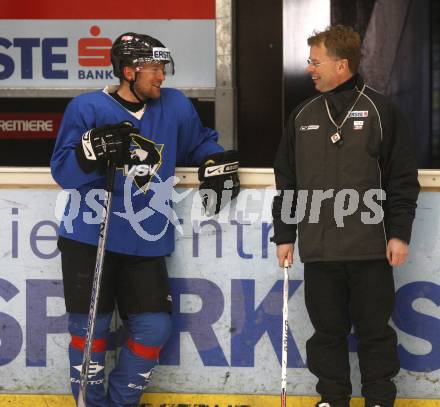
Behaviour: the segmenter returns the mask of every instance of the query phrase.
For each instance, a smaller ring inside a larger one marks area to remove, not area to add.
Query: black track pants
[[[395,294],[392,269],[385,260],[377,260],[342,262],[326,262],[306,263],[304,275],[305,285],[305,302],[315,333],[307,342],[307,355],[309,370],[318,377],[317,390],[323,400],[331,403],[332,407],[348,407],[351,391],[349,357],[347,337],[353,325],[358,342],[358,353],[362,384],[362,394],[367,400],[366,406],[378,404],[385,407],[392,406],[396,395],[396,388],[391,379],[399,372],[396,333],[388,324],[394,305]]]

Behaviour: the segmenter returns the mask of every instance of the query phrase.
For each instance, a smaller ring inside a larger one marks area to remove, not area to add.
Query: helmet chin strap
[[[146,100],[141,99],[137,94],[135,91],[134,86],[138,76],[138,75],[137,71],[135,74],[135,78],[133,81],[133,79],[128,81],[129,83],[129,88],[132,93],[138,101],[142,103],[146,103],[147,102],[147,98]]]

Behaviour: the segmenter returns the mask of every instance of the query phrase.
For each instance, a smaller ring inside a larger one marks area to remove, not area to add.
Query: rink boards
[[[244,188],[239,201],[230,207],[228,213],[214,219],[204,220],[196,217],[198,195],[188,188],[194,181],[194,171],[180,174],[183,183],[178,192],[183,198],[175,205],[184,233],[177,233],[176,251],[168,260],[174,304],[174,333],[162,353],[161,362],[143,399],[145,406],[187,406],[250,407],[279,405],[281,338],[281,274],[276,264],[274,246],[268,240],[271,235],[270,204],[275,190],[266,187],[272,180],[270,170],[243,172]],[[37,180],[33,187],[14,180],[14,176],[1,177],[0,204],[0,368],[1,386],[0,405],[70,406],[68,364],[66,351],[69,339],[63,299],[59,254],[56,248],[57,227],[56,204],[61,202],[60,191],[50,182]],[[391,322],[399,334],[399,347],[402,369],[396,381],[399,389],[399,406],[438,406],[440,375],[440,225],[440,192],[423,192],[420,196],[408,263],[395,271],[397,307]],[[290,273],[288,386],[289,406],[311,405],[314,399],[300,396],[315,396],[315,379],[306,370],[305,343],[312,331],[304,306],[302,265],[297,260]],[[354,395],[359,396],[359,374],[355,353],[355,340],[351,338]],[[109,339],[111,349],[122,341],[118,330]],[[114,352],[109,352],[109,366],[114,362]]]

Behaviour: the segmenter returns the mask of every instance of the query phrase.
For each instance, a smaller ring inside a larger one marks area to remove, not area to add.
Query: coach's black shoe
[[[368,400],[365,400],[365,402],[364,406],[367,407],[393,407],[394,405],[394,401],[384,402],[376,402]]]
[[[317,407],[350,407],[349,402],[350,401],[344,402],[340,402],[331,401],[333,402],[320,401],[314,406]]]
[[[367,407],[393,407],[394,405],[394,401],[389,401],[385,402],[385,401],[376,402],[366,399],[365,402],[364,406]]]

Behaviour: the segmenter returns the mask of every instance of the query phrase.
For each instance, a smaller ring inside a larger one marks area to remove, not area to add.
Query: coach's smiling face
[[[309,60],[308,58],[306,71],[311,77],[317,90],[321,92],[327,92],[335,88],[344,82],[352,76],[348,68],[348,60],[338,58],[329,54],[327,49],[323,43],[320,44],[311,46]]]

